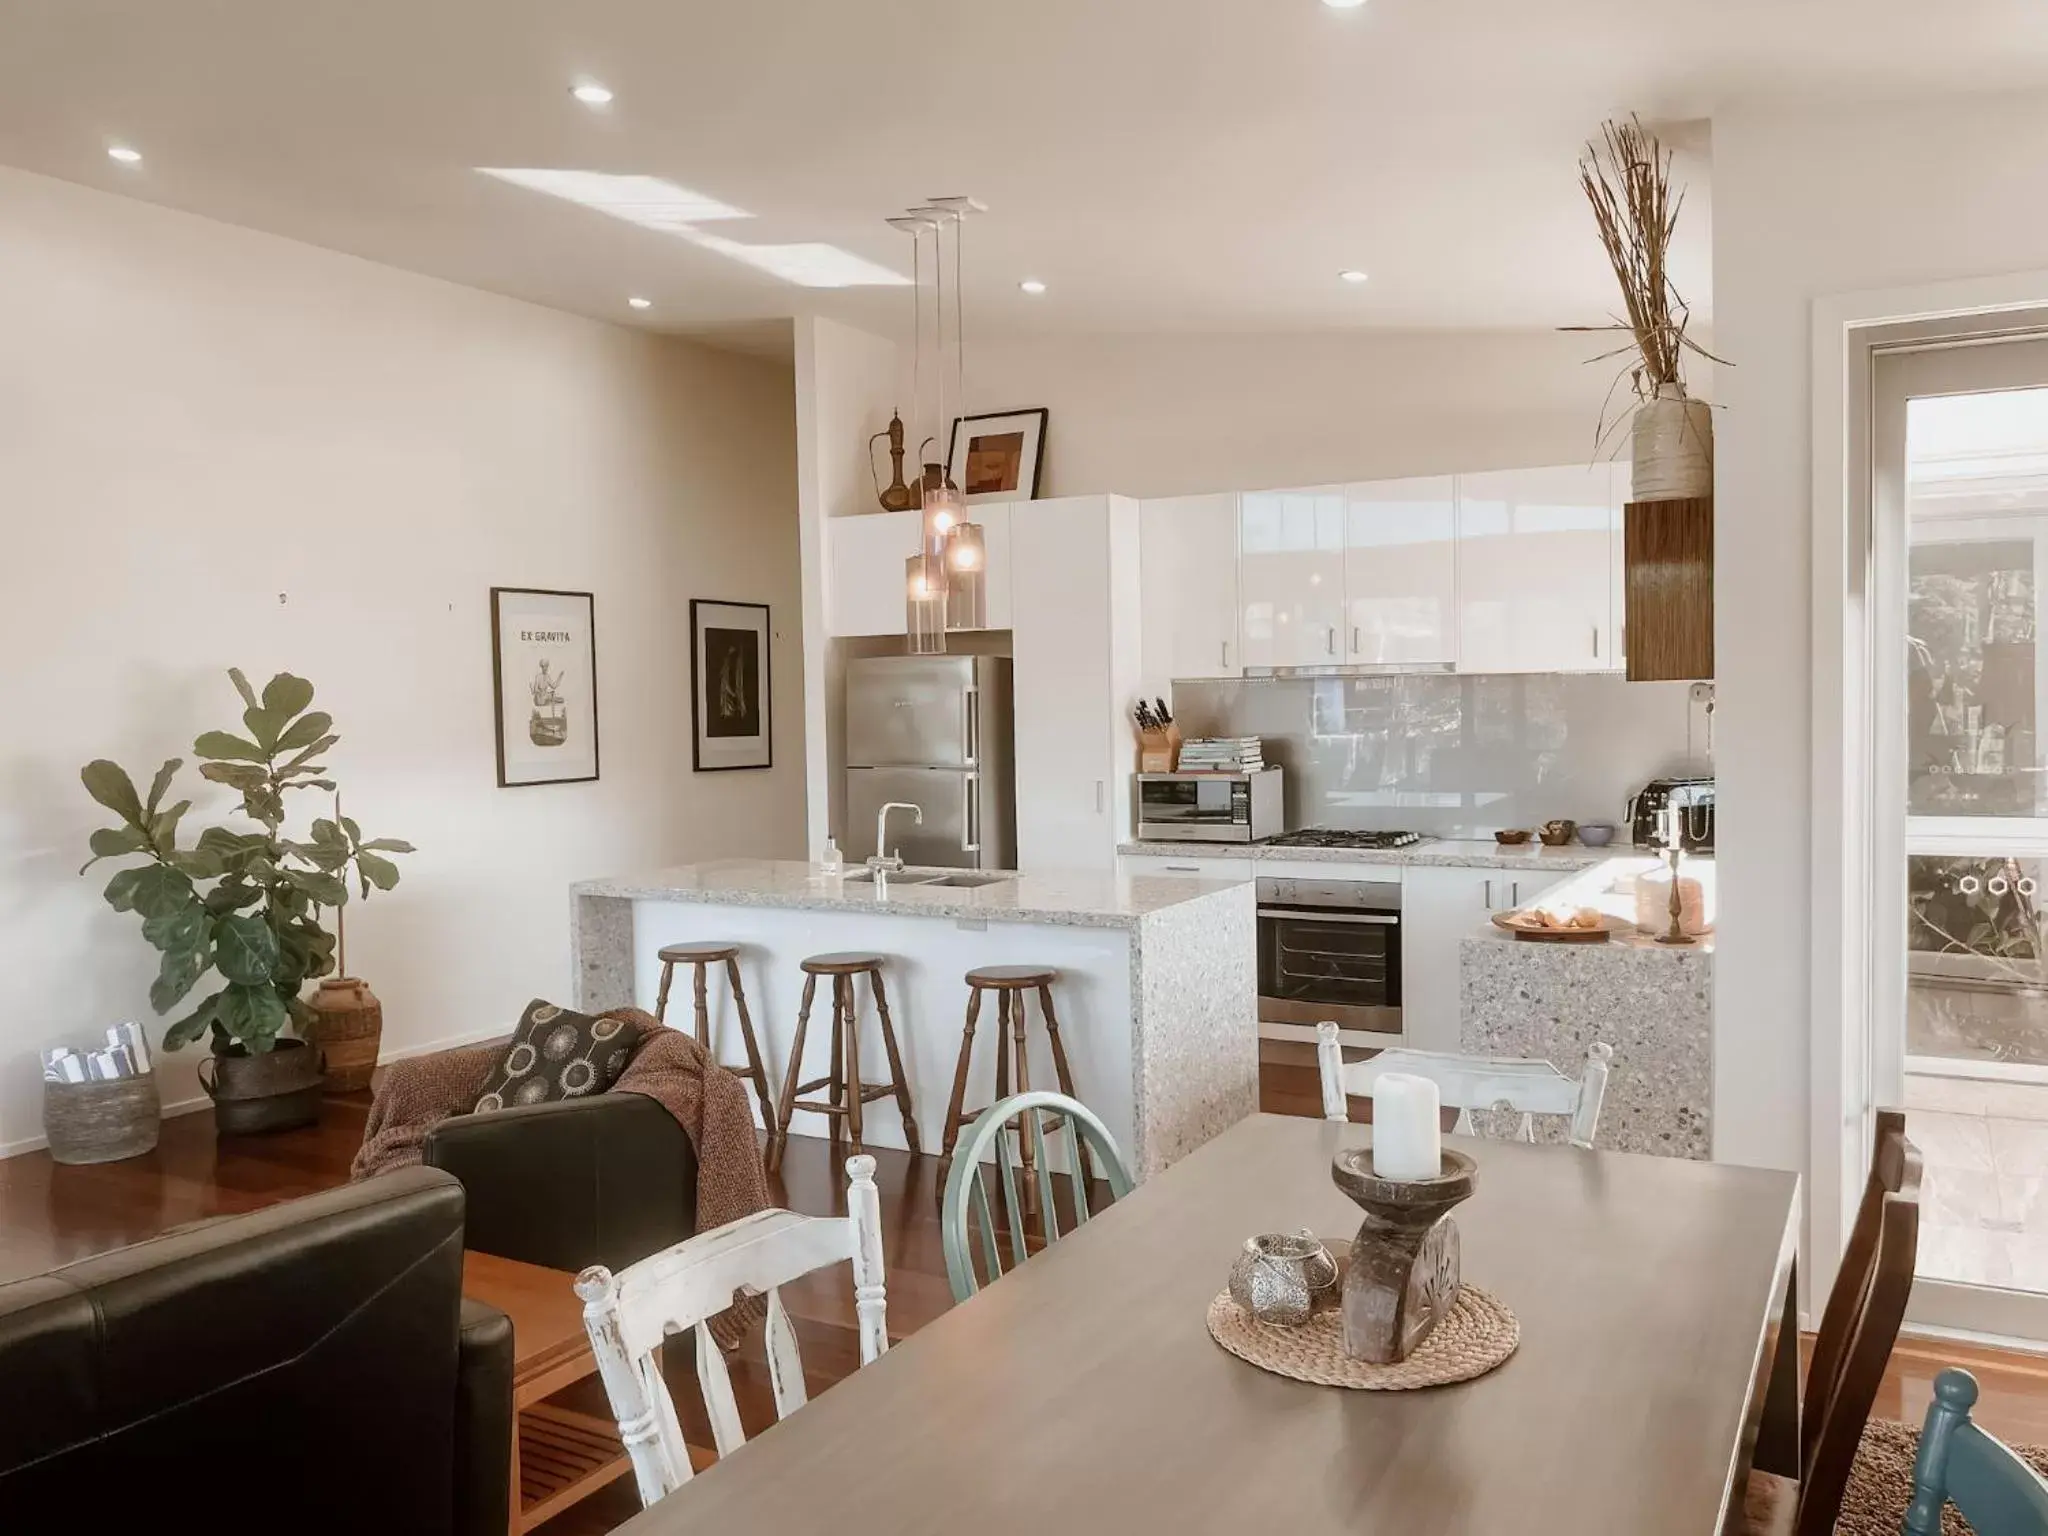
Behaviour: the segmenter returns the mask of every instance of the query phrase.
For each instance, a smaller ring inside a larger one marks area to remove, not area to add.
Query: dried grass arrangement
[[[1690,400],[1684,377],[1686,353],[1725,363],[1688,336],[1691,312],[1670,278],[1669,257],[1684,199],[1683,189],[1672,185],[1673,154],[1633,115],[1625,122],[1605,122],[1599,140],[1588,143],[1580,162],[1580,183],[1594,214],[1601,241],[1622,292],[1624,313],[1607,325],[1564,327],[1570,331],[1624,333],[1629,342],[1591,361],[1630,357],[1610,386],[1597,429],[1596,457],[1622,418],[1610,421],[1608,407],[1624,378],[1645,407],[1662,402],[1683,434],[1686,422],[1700,423],[1690,430],[1703,440],[1686,447],[1671,442],[1669,426],[1650,434],[1661,452],[1683,451],[1698,463],[1683,473],[1711,475],[1711,425],[1703,403]],[[1648,423],[1638,411],[1636,452],[1640,474]]]

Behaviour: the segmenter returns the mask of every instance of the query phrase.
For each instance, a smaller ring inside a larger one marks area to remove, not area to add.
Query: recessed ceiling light
[[[125,165],[139,163],[142,159],[141,153],[133,148],[122,144],[108,146],[107,153],[110,158]]]
[[[1019,282],[1019,289],[1027,295],[1042,295],[1046,290],[1046,285],[1043,281],[1036,279],[1026,279]]]
[[[574,85],[571,89],[572,96],[581,103],[591,107],[609,105],[614,100],[614,93],[608,88],[598,82],[586,81]]]
[[[1343,282],[1354,284],[1362,284],[1368,281],[1368,274],[1362,270],[1352,269],[1346,269],[1338,274]]]
[[[628,298],[627,302],[631,308],[638,310],[650,309],[652,301],[646,297],[634,295]]]
[[[1341,10],[1359,8],[1365,4],[1365,0],[1323,0],[1323,4],[1328,8]]]

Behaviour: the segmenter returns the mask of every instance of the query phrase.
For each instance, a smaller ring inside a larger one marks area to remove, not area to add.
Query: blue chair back
[[[1971,1422],[1970,1411],[1979,1397],[1978,1383],[1967,1371],[1948,1367],[1937,1376],[1915,1463],[1913,1499],[1903,1523],[1904,1536],[1939,1536],[1943,1506],[1951,1503],[1981,1536],[2048,1536],[2048,1483],[2010,1448]]]
[[[1014,1269],[1027,1258],[1025,1208],[1009,1137],[1013,1125],[1020,1143],[1028,1136],[1037,1185],[1035,1195],[1046,1245],[1059,1238],[1054,1176],[1049,1163],[1045,1119],[1057,1119],[1066,1154],[1075,1226],[1090,1218],[1086,1154],[1092,1154],[1098,1173],[1119,1200],[1134,1186],[1116,1142],[1102,1122],[1080,1102],[1055,1092],[1033,1091],[1005,1098],[986,1109],[954,1150],[942,1202],[942,1241],[949,1281],[956,1302],[965,1301],[979,1289],[972,1248],[977,1234],[988,1280],[999,1278],[1004,1269],[982,1160],[993,1146]]]

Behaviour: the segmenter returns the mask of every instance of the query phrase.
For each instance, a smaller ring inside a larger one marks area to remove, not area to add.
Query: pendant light
[[[986,553],[983,527],[968,520],[964,496],[949,474],[945,480],[952,518],[945,554],[947,589],[947,626],[953,629],[982,629],[986,627]],[[952,446],[965,419],[964,340],[964,225],[970,213],[986,211],[984,205],[969,196],[931,198],[930,206],[940,218],[935,240],[942,241],[944,230],[949,224],[953,232],[953,255],[955,415],[941,422],[946,431],[948,468],[952,459]],[[944,362],[942,349],[939,367],[943,376]],[[943,265],[943,248],[938,259]]]
[[[954,520],[933,504],[934,481],[943,486],[943,474],[927,459],[917,487],[920,515],[917,547],[905,563],[906,643],[910,654],[942,654],[945,650],[947,580],[944,539]],[[931,210],[919,208],[891,218],[886,222],[911,236],[913,248],[912,432],[924,426],[924,304],[923,245],[926,232],[933,234],[936,273],[937,221]],[[936,409],[943,411],[942,389],[935,369],[935,390],[941,397]],[[921,451],[933,441],[928,434],[920,444]]]

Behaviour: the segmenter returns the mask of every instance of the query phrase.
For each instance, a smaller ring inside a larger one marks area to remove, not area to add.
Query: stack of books
[[[1241,738],[1196,738],[1182,742],[1179,757],[1179,771],[1186,772],[1244,773],[1262,770],[1264,766],[1262,740],[1256,736]]]

